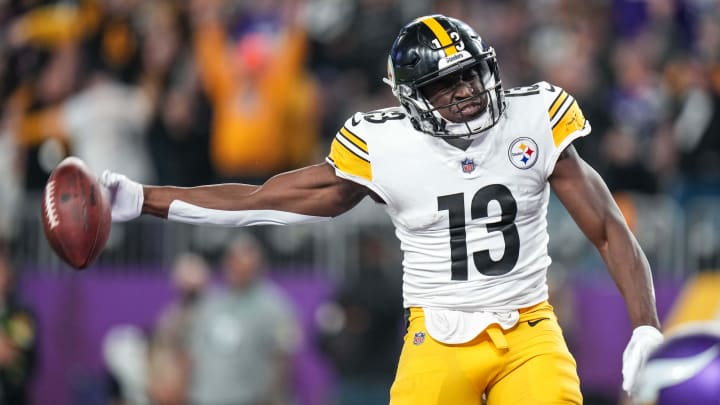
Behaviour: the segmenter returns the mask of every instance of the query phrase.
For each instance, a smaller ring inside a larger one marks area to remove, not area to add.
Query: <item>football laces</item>
[[[45,213],[51,230],[59,225],[59,220],[56,209],[55,204],[55,199],[53,198],[55,189],[55,181],[51,180],[47,185],[45,196]]]

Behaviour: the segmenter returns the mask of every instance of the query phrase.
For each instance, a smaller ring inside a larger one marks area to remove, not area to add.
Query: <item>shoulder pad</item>
[[[383,124],[387,122],[403,120],[407,118],[407,114],[402,107],[392,107],[363,113],[356,113],[353,117],[353,122],[357,122],[362,121],[371,124]]]
[[[357,113],[348,119],[336,134],[331,144],[331,149],[327,159],[334,167],[344,173],[370,181],[372,180],[372,175],[370,155],[367,140],[363,134],[367,129],[364,118],[364,114]]]
[[[556,147],[561,145],[572,134],[579,132],[586,134],[589,132],[589,124],[577,102],[572,96],[561,88],[550,84],[546,82],[541,82],[539,87],[543,96],[543,103],[546,107],[550,126],[552,130],[553,140]]]
[[[554,86],[549,83],[542,81],[544,82],[539,82],[532,85],[516,87],[504,90],[503,94],[506,97],[515,97],[536,96],[546,92],[552,92],[557,90],[558,88]]]

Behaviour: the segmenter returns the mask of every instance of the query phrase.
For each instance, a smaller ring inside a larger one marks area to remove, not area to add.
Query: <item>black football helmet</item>
[[[446,138],[470,138],[491,128],[499,121],[505,107],[498,65],[494,49],[486,44],[472,28],[462,21],[441,15],[431,15],[416,19],[402,28],[391,49],[388,61],[388,77],[383,80],[391,86],[393,92],[410,116],[416,129],[434,136]],[[421,91],[422,87],[448,76],[475,68],[483,84],[483,89],[469,98],[446,105],[433,106]],[[443,118],[438,110],[450,107],[469,100],[484,98],[485,111],[479,116],[462,122],[453,122]]]

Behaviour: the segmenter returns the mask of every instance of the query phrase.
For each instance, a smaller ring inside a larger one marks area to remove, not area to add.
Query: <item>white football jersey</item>
[[[573,97],[561,89],[546,82],[541,82],[532,86],[513,89],[505,92],[506,112],[497,125],[481,135],[465,150],[452,146],[442,139],[416,131],[404,109],[397,107],[366,113],[357,113],[346,122],[334,139],[327,161],[335,167],[338,176],[366,186],[384,200],[403,250],[403,293],[405,306],[466,311],[513,311],[539,303],[547,299],[546,273],[551,261],[547,250],[548,240],[546,215],[550,189],[548,181],[559,155],[573,140],[590,132],[590,126]]]

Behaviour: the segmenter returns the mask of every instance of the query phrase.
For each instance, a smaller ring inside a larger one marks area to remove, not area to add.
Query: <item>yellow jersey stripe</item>
[[[554,116],[562,105],[567,97],[569,97],[569,94],[563,90],[556,98],[551,105],[548,111],[549,116],[551,121],[553,120]]]
[[[429,16],[421,20],[425,25],[431,29],[433,33],[440,43],[443,48],[445,52],[446,57],[457,53],[457,50],[455,46],[451,46],[453,42],[448,34],[439,22],[432,17]]]
[[[566,110],[556,124],[552,128],[554,144],[557,148],[569,135],[584,128],[586,124],[586,120],[578,105],[577,101],[573,101],[569,108]]]
[[[340,134],[347,140],[359,149],[367,153],[368,153],[367,143],[350,131],[345,127],[340,128]]]
[[[343,172],[351,175],[363,178],[369,181],[372,181],[372,174],[370,162],[366,159],[358,155],[340,142],[336,137],[332,143],[329,157],[331,161],[333,161],[336,167]]]

